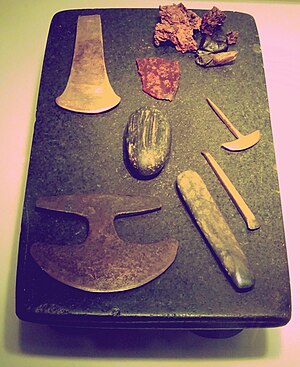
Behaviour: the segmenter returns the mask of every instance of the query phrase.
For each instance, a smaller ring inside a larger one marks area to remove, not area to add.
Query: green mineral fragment
[[[197,50],[196,55],[195,61],[197,65],[199,65],[203,67],[211,67],[225,65],[231,63],[236,60],[238,52],[239,51],[231,51],[215,53],[209,52],[202,50]]]

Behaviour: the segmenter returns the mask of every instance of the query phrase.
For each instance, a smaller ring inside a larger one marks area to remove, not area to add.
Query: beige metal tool
[[[104,56],[101,19],[99,15],[78,16],[75,46],[71,70],[65,90],[60,96],[56,98],[56,103],[61,107],[73,111],[85,113],[101,113],[114,107],[122,100],[114,91],[109,81],[106,69]]]
[[[235,237],[202,179],[196,171],[188,170],[179,174],[177,178],[177,186],[185,202],[199,227],[221,264],[236,287],[241,290],[249,290],[254,286],[255,280],[252,272],[249,267],[247,259]]]
[[[223,170],[217,162],[210,153],[206,152],[201,152],[203,156],[204,156],[214,172],[220,181],[242,216],[247,225],[248,229],[253,230],[260,228],[260,225],[257,220],[255,216],[250,209],[240,194],[230,180]]]
[[[30,253],[39,266],[52,277],[63,283],[76,288],[91,292],[114,292],[128,290],[142,285],[149,282],[164,272],[173,262],[176,256],[178,247],[178,240],[170,238],[149,244],[126,242],[119,237],[114,226],[114,219],[119,216],[129,215],[150,212],[161,208],[158,198],[145,196],[86,194],[76,194],[72,195],[47,197],[40,198],[37,203],[37,207],[60,212],[71,213],[84,217],[88,220],[89,228],[88,236],[84,242],[79,244],[57,244],[37,242],[31,246]]]
[[[258,130],[246,135],[241,134],[234,126],[226,116],[208,97],[207,101],[210,106],[217,115],[230,131],[236,138],[236,140],[229,142],[223,143],[221,146],[226,149],[232,151],[238,151],[245,150],[253,146],[258,143],[261,137],[260,131]]]

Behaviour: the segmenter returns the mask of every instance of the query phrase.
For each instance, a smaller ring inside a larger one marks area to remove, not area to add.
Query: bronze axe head
[[[76,288],[92,292],[112,292],[128,290],[142,285],[152,280],[164,272],[173,262],[177,254],[178,244],[177,240],[171,238],[150,244],[128,243],[119,238],[114,226],[114,219],[118,216],[150,212],[161,208],[158,198],[145,196],[82,194],[71,195],[40,198],[37,202],[37,207],[63,212],[76,214],[87,218],[89,225],[89,231],[86,239],[82,244],[68,245],[61,245],[45,243],[34,243],[31,247],[30,252],[34,259],[41,268],[52,277],[63,283]]]

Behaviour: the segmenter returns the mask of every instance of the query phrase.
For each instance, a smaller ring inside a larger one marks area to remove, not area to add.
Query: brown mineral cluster
[[[239,32],[237,31],[231,31],[226,34],[227,44],[229,45],[236,44],[239,34]]]
[[[212,36],[214,33],[217,27],[222,26],[226,18],[226,15],[220,10],[216,7],[215,6],[210,10],[208,11],[203,15],[201,27],[201,32],[202,34],[206,34]]]
[[[197,45],[193,35],[194,30],[200,30],[202,20],[196,13],[188,9],[181,3],[179,4],[167,5],[158,7],[161,21],[155,25],[154,40],[155,45],[158,46],[163,42],[169,41],[175,45],[176,50],[180,51],[183,53],[190,51],[197,51]]]

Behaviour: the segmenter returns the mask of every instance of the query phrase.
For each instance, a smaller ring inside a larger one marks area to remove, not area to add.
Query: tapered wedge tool
[[[71,70],[65,90],[60,96],[56,98],[56,103],[61,107],[73,111],[85,113],[99,113],[109,110],[117,105],[121,99],[114,91],[109,81],[106,69],[104,56],[102,32],[101,19],[99,15],[78,16],[75,46]]]

